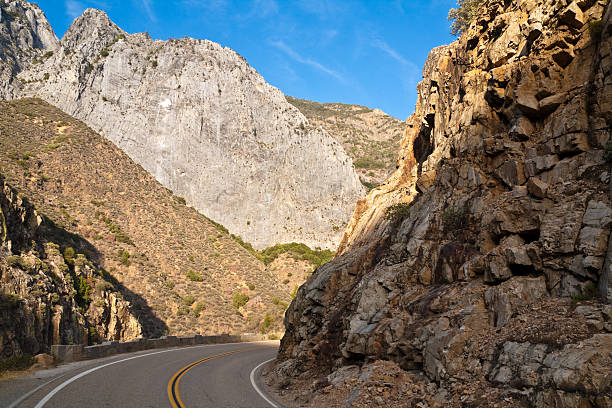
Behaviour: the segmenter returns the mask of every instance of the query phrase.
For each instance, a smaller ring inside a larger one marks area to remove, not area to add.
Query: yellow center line
[[[186,408],[180,397],[179,390],[179,384],[182,377],[189,371],[196,366],[216,358],[227,356],[233,354],[244,352],[261,348],[262,347],[255,347],[251,348],[221,353],[204,358],[191,363],[176,372],[169,382],[167,388],[168,397],[172,408]]]

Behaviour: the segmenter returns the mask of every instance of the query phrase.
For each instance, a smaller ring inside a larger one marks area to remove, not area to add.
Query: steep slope
[[[8,99],[14,97],[20,84],[15,83],[17,74],[31,64],[40,62],[40,58],[46,58],[59,46],[59,42],[46,18],[37,5],[19,0],[1,0],[0,6],[0,99]]]
[[[286,333],[281,344],[280,359],[270,379],[305,406],[454,406],[609,407],[612,403],[612,307],[596,298],[612,301],[610,287],[611,229],[610,164],[612,117],[612,7],[608,1],[559,1],[533,0],[518,2],[485,0],[471,28],[455,43],[431,51],[418,88],[418,103],[403,141],[398,171],[358,205],[341,247],[342,255],[317,270],[299,290],[285,317]]]
[[[352,160],[363,184],[369,189],[381,184],[395,171],[400,142],[406,127],[405,123],[377,109],[371,109],[363,106],[338,103],[319,103],[287,96],[287,101],[299,109],[304,115],[312,126],[321,127],[331,136],[341,144]]]
[[[111,22],[103,11],[89,9],[68,28],[57,52],[18,76],[24,84],[23,95],[40,97],[86,123],[112,141],[164,185],[197,209],[260,249],[279,243],[302,242],[312,247],[335,249],[341,237],[341,226],[348,221],[355,201],[363,196],[363,190],[350,159],[339,144],[325,132],[311,127],[303,115],[286,101],[282,93],[270,85],[238,54],[213,42],[188,39],[154,41],[145,34],[128,35]]]
[[[162,186],[110,142],[95,133],[85,125],[41,100],[27,99],[0,103],[0,170],[49,220],[73,234],[78,234],[89,242],[86,246],[75,242],[74,251],[82,253],[112,274],[124,288],[124,297],[131,301],[146,336],[184,333],[258,332],[267,312],[273,320],[269,331],[277,330],[283,310],[273,298],[288,304],[292,287],[284,284],[258,260],[242,247],[220,226],[212,223]],[[237,309],[233,304],[234,294],[245,294],[255,300]]]
[[[85,344],[102,340],[130,340],[141,336],[142,329],[129,302],[124,300],[120,292],[121,286],[109,273],[83,255],[72,252],[74,246],[92,249],[85,239],[54,225],[52,221],[40,214],[0,177],[0,359],[26,354],[48,353],[51,344]]]

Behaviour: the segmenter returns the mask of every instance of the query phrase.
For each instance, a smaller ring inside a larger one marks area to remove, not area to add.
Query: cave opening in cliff
[[[413,152],[418,164],[418,173],[420,176],[422,169],[422,164],[434,150],[434,145],[433,134],[435,127],[435,113],[426,114],[418,135],[415,140],[413,146]]]

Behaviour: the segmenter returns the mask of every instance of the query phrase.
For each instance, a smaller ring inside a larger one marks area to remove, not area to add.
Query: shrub
[[[249,283],[248,286],[249,290],[251,290],[251,291],[255,289],[255,285],[251,283]]]
[[[82,307],[87,307],[91,301],[91,286],[85,277],[82,276],[78,276],[77,283],[75,288],[76,290],[76,294],[75,299],[78,305]]]
[[[24,355],[15,356],[8,358],[0,360],[0,373],[3,373],[7,371],[22,370],[26,369],[34,364],[34,359],[31,355],[27,354],[22,354]]]
[[[449,208],[442,213],[442,222],[444,231],[449,232],[455,231],[462,228],[467,222],[465,210],[461,208]]]
[[[283,279],[283,284],[288,284],[290,282],[289,279],[285,279],[284,281]]]
[[[18,267],[26,272],[29,268],[29,266],[26,259],[25,259],[18,255],[11,255],[6,258],[7,265],[10,267]]]
[[[50,78],[50,74],[49,73],[45,73],[43,77],[43,80],[46,81]]]
[[[105,291],[109,291],[114,289],[113,285],[111,283],[104,280],[98,280],[96,283],[95,288],[97,293],[100,293]]]
[[[173,289],[175,287],[175,283],[172,281],[167,281],[166,283],[166,287],[169,289]]]
[[[602,20],[598,20],[590,23],[589,24],[589,29],[592,37],[596,39],[600,38],[603,31],[603,22]]]
[[[129,252],[125,250],[121,249],[118,252],[118,254],[120,258],[120,263],[126,266],[130,266],[131,264],[130,256],[131,258],[131,256]]]
[[[309,262],[316,267],[328,262],[333,259],[334,253],[328,250],[314,250],[308,247],[307,245],[299,243],[289,243],[287,244],[279,244],[261,251],[258,258],[264,262],[267,265],[271,264],[276,258],[282,254],[286,254],[290,257],[297,260],[304,260]]]
[[[265,334],[269,329],[271,327],[272,323],[273,320],[271,315],[268,313],[267,312],[260,326],[260,330],[261,334]]]
[[[203,277],[199,274],[193,271],[194,270],[189,270],[187,273],[187,278],[194,282],[201,282],[203,281]]]
[[[293,290],[291,294],[291,298],[294,299],[297,295],[297,294],[299,287],[298,285],[295,285]]]
[[[450,9],[448,15],[448,20],[452,21],[451,26],[451,35],[459,35],[469,28],[470,24],[474,21],[477,16],[478,8],[484,0],[457,0],[458,7]]]
[[[107,49],[103,49],[100,53],[101,56],[103,57],[107,57],[109,55],[109,51]]]
[[[191,295],[190,295],[183,297],[183,303],[187,306],[191,306],[195,301],[195,297]]]
[[[199,302],[197,303],[196,304],[194,310],[194,315],[197,317],[199,317],[202,311],[204,310],[205,306],[203,303]]]
[[[21,297],[17,294],[13,293],[0,293],[0,310],[12,310],[18,307],[21,301]]]
[[[398,203],[391,206],[387,208],[385,215],[385,220],[393,220],[397,218],[405,219],[410,213],[410,203]]]
[[[249,301],[249,297],[248,295],[243,293],[238,292],[233,294],[232,304],[234,308],[238,309],[244,306]]]
[[[60,298],[59,294],[55,293],[53,293],[50,298],[51,302],[55,304],[59,303],[60,299]]]
[[[94,302],[95,306],[100,307],[104,307],[106,303],[105,303],[104,299],[98,299]]]
[[[268,340],[279,340],[279,336],[278,335],[273,333],[274,334],[269,334],[268,336]]]

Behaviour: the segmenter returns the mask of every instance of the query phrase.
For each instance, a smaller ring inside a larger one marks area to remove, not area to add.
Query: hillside
[[[187,38],[164,41],[154,40],[146,34],[128,34],[113,23],[103,11],[88,9],[72,23],[57,47],[48,51],[40,50],[36,60],[18,73],[14,94],[41,98],[86,123],[125,152],[166,187],[185,199],[187,203],[259,249],[294,241],[317,247],[334,250],[341,238],[342,229],[349,219],[356,200],[363,197],[364,191],[350,159],[339,144],[324,131],[310,126],[306,118],[286,100],[281,92],[270,85],[236,52],[211,41]],[[23,0],[11,0],[4,7],[38,7]]]
[[[335,259],[316,270],[300,289],[285,316],[286,331],[275,367],[267,379],[288,405],[339,407],[391,406],[396,407],[609,407],[612,403],[612,239],[611,153],[612,145],[612,6],[609,1],[486,0],[459,4],[480,5],[472,21],[457,42],[431,50],[424,68],[415,113],[410,117],[399,154],[398,169],[385,183],[359,202]]]
[[[56,225],[42,213],[38,213],[23,194],[16,192],[0,175],[0,375],[9,362],[28,364],[28,356],[40,353],[49,353],[51,344],[88,344],[105,340],[129,340],[140,337],[143,331],[135,310],[125,296],[137,301],[139,297],[120,285],[110,273],[91,260],[95,257],[95,249],[81,236],[71,233]],[[80,248],[89,255],[74,253],[74,247]],[[151,322],[164,325],[151,315]]]
[[[84,239],[73,244],[75,252],[83,254],[114,276],[125,289],[122,293],[131,303],[146,336],[187,333],[258,332],[267,313],[271,322],[265,331],[278,331],[284,304],[288,303],[293,286],[278,279],[277,274],[267,271],[265,265],[245,249],[219,225],[214,224],[158,183],[154,178],[111,143],[94,132],[84,124],[39,99],[24,99],[0,103],[0,170],[9,182],[55,225]],[[238,309],[232,304],[235,294],[245,294],[255,300]]]
[[[323,128],[326,132],[340,143],[351,158],[362,183],[369,190],[381,184],[395,171],[400,142],[406,127],[406,123],[392,117],[377,109],[371,109],[363,106],[338,103],[319,103],[287,96],[287,101],[299,109],[304,115],[312,126]]]

